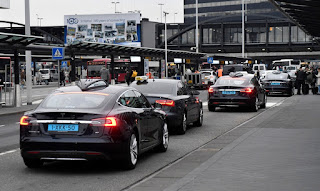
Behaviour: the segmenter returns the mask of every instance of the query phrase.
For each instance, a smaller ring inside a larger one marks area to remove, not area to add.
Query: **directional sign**
[[[208,57],[207,60],[208,65],[209,64],[213,64],[213,57]]]
[[[55,47],[57,48],[52,48],[52,59],[54,59],[59,60],[64,59],[64,48],[62,47]]]

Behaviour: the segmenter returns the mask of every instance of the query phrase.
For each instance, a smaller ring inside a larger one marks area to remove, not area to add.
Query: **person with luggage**
[[[301,87],[304,88],[305,84],[306,77],[307,77],[303,67],[299,67],[301,68],[296,72],[296,76],[297,94],[300,95],[301,95]]]
[[[65,73],[63,69],[61,72],[60,70],[60,86],[63,86],[61,85],[65,86]]]
[[[126,75],[125,77],[128,87],[131,83],[131,77],[133,74],[133,72],[131,68],[129,67],[127,68],[126,69]]]

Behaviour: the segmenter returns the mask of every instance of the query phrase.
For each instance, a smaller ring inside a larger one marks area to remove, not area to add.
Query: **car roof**
[[[162,83],[177,84],[178,82],[182,82],[180,80],[170,79],[148,79],[147,82],[150,83]],[[136,83],[137,83],[137,81],[133,82]]]
[[[231,77],[236,79],[237,78],[246,78],[250,79],[254,78],[254,74],[246,74],[241,76],[236,77],[238,76],[235,76]],[[230,75],[225,75],[220,77],[221,78],[228,78],[226,77],[230,78]],[[243,73],[240,72],[236,72],[241,74]]]
[[[110,85],[107,87],[102,87],[92,88],[88,90],[85,91],[80,88],[81,87],[76,86],[62,87],[57,89],[56,91],[65,92],[97,92],[109,94],[118,94],[123,92],[127,90],[136,90],[133,88],[125,86],[120,86]]]

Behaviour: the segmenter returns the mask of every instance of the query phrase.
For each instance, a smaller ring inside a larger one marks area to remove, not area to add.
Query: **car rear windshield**
[[[45,99],[45,100],[42,104],[43,109],[44,108],[59,109],[90,109],[97,108],[101,107],[106,99],[108,99],[109,94],[90,92],[85,92],[87,93],[79,92],[67,92],[65,93],[54,93]]]
[[[288,79],[288,75],[284,74],[268,74],[266,77],[266,79],[271,80],[281,80]]]
[[[264,70],[264,66],[259,66],[259,70]],[[258,70],[258,66],[254,66],[254,70]]]
[[[40,73],[43,74],[48,74],[49,72],[49,70],[40,70]]]
[[[202,74],[204,74],[206,76],[210,76],[211,74],[211,72],[202,72]]]
[[[132,85],[131,86],[135,88],[144,94],[167,94],[174,95],[176,91],[175,90],[176,84],[166,83],[152,82],[150,82],[146,84],[144,83],[141,84],[137,83],[132,83]]]
[[[250,84],[250,80],[249,78],[237,77],[234,78],[230,77],[222,77],[217,80],[216,85],[223,86],[246,86]]]

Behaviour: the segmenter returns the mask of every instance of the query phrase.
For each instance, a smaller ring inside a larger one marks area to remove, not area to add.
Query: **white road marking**
[[[6,126],[4,125],[0,125],[0,127]]]
[[[203,106],[207,106],[208,104],[208,102],[203,102],[202,104]]]
[[[276,102],[267,102],[266,105],[267,107],[271,107],[277,104]],[[207,106],[208,104],[208,102],[203,102],[203,106]]]
[[[39,104],[44,100],[42,99],[32,102],[32,104]],[[22,103],[22,105],[27,105],[27,103]]]
[[[8,154],[13,153],[19,150],[17,149],[13,149],[15,150],[12,150],[0,153],[0,157],[1,156]]]

